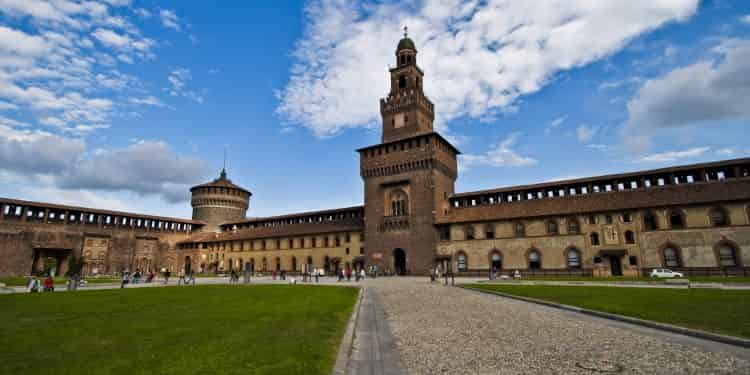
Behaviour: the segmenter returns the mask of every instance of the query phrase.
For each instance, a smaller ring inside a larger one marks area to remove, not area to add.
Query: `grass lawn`
[[[0,283],[4,283],[7,286],[27,286],[29,282],[29,276],[12,276],[10,277],[0,277]],[[98,278],[92,277],[84,279],[90,284],[119,283],[122,279],[115,277],[100,277]],[[67,281],[67,277],[55,277],[54,282],[55,288],[65,288]],[[40,281],[44,282],[44,277],[39,277]]]
[[[271,374],[329,374],[333,367],[341,338],[354,305],[358,291],[354,288],[317,286],[260,285],[256,286],[210,286],[125,289],[65,293],[0,295],[0,374]]]
[[[665,279],[661,279],[648,277],[612,277],[608,278],[590,277],[524,277],[520,280],[541,281],[581,281],[604,282],[631,282],[635,281],[642,282],[665,283]],[[733,277],[711,276],[695,276],[686,278],[693,282],[729,283],[750,283],[750,277]]]
[[[669,289],[597,287],[581,286],[501,285],[473,284],[470,287],[541,299],[584,308],[623,315],[740,337],[750,338],[750,291],[746,290]]]

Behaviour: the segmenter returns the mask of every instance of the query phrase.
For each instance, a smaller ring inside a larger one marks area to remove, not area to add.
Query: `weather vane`
[[[408,34],[407,35],[408,28],[409,27],[405,25],[404,28],[404,38],[406,38]]]

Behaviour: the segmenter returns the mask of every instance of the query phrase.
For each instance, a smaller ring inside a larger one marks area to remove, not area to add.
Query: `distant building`
[[[189,220],[0,198],[0,275],[19,275],[51,269],[63,274],[71,255],[84,257],[86,274],[167,268],[173,271],[186,267],[199,272],[221,272],[249,268],[257,272],[282,271],[299,272],[308,267],[333,271],[345,267],[378,267],[378,271],[400,274],[425,274],[438,265],[461,275],[486,275],[491,269],[505,274],[518,270],[527,275],[636,276],[664,266],[691,275],[750,275],[750,158],[596,177],[455,194],[458,150],[433,129],[434,105],[423,93],[424,73],[418,66],[415,43],[406,36],[398,43],[395,68],[391,68],[391,90],[380,103],[383,126],[381,143],[360,149],[360,174],[364,182],[364,205],[271,217],[246,219],[251,192],[231,182],[223,169],[217,180],[191,188],[193,217]]]

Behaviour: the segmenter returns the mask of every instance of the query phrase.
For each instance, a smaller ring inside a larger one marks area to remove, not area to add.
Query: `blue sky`
[[[677,0],[627,2],[549,1],[533,2],[433,0],[405,2],[310,1],[306,2],[221,2],[219,6],[197,1],[141,1],[137,0],[57,1],[0,0],[0,196],[189,217],[188,187],[217,176],[227,148],[229,178],[252,191],[250,217],[361,204],[363,191],[355,149],[380,141],[378,99],[387,93],[389,64],[405,23],[419,50],[418,61],[425,72],[425,89],[438,111],[436,127],[462,150],[457,192],[748,156],[750,147],[746,139],[750,99],[750,2]]]

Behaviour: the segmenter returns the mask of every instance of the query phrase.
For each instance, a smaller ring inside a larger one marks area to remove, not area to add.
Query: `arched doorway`
[[[188,274],[188,276],[191,272],[191,260],[190,256],[186,256],[185,259],[185,274]],[[145,264],[144,265],[145,267]]]
[[[406,252],[402,249],[398,248],[393,251],[393,256],[394,268],[396,275],[405,275],[407,271],[406,264]]]
[[[492,250],[490,254],[490,260],[491,270],[500,271],[502,268],[502,254],[497,250]]]

